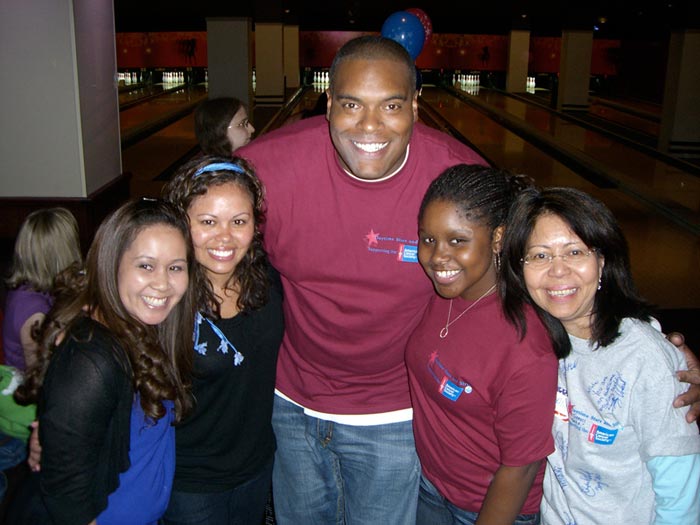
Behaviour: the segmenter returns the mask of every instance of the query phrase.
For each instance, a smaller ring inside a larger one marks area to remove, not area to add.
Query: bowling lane
[[[645,107],[631,107],[629,102],[626,104],[614,100],[597,97],[591,97],[590,104],[589,113],[607,121],[630,128],[645,134],[654,139],[658,139],[660,128],[660,118],[659,113],[660,109],[657,107],[655,112],[651,112]]]
[[[165,84],[141,84],[137,86],[129,86],[126,88],[119,88],[119,102],[120,112],[146,100],[163,94],[166,91]]]
[[[633,274],[642,294],[660,307],[668,309],[700,307],[700,282],[697,278],[697,271],[700,266],[700,238],[658,213],[652,212],[648,204],[616,189],[599,185],[572,170],[540,149],[529,143],[480,111],[446,92],[425,86],[421,96],[421,105],[427,105],[446,120],[496,166],[532,176],[538,184],[545,186],[566,186],[579,188],[601,199],[615,214],[629,242]]]
[[[584,114],[577,113],[575,117],[613,131],[655,149],[660,129],[660,123],[661,105],[638,100],[610,98],[592,93],[589,98],[590,104],[588,112]],[[551,93],[547,88],[536,88],[535,91],[530,91],[526,93],[519,93],[516,95],[530,102],[552,108]]]
[[[130,196],[144,196],[157,197],[170,173],[186,160],[199,151],[198,145],[194,133],[194,117],[192,112],[122,151],[122,171],[131,174],[130,185]]]
[[[700,231],[700,177],[696,175],[697,169],[690,166],[686,170],[646,154],[594,131],[586,129],[560,117],[548,110],[488,89],[480,89],[477,96],[459,92],[468,101],[489,112],[496,118],[501,118],[521,127],[527,132],[535,133],[565,148],[593,166],[600,166],[611,183],[643,199],[647,199],[673,213],[693,227],[696,231]]]
[[[136,143],[155,129],[176,121],[194,110],[197,104],[207,98],[207,89],[204,83],[167,92],[160,96],[151,99],[120,112],[120,132],[123,148]]]
[[[325,86],[318,84],[314,84],[311,88],[305,89],[302,92],[298,102],[291,112],[289,118],[285,121],[285,125],[295,121],[299,119],[318,114],[325,114],[325,103],[319,106],[319,99],[325,92]],[[322,99],[325,101],[325,95]]]

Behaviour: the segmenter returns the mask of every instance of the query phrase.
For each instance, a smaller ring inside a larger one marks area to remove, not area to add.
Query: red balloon
[[[425,35],[424,41],[424,45],[428,43],[432,34],[432,23],[426,12],[419,8],[409,8],[404,10],[404,11],[408,12],[417,16],[421,23],[424,29]]]

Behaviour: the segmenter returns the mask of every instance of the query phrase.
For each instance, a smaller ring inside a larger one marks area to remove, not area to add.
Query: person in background
[[[6,281],[8,290],[4,312],[3,329],[3,349],[6,364],[22,371],[33,364],[36,355],[37,343],[32,337],[32,333],[40,324],[51,307],[53,300],[50,293],[56,276],[70,265],[82,262],[77,222],[74,216],[65,208],[58,207],[37,210],[29,214],[22,224],[16,238],[10,273]]]
[[[5,471],[21,463],[26,457],[26,442],[29,435],[29,424],[34,418],[34,407],[20,407],[13,402],[12,395],[25,370],[35,362],[37,349],[35,334],[53,303],[51,292],[55,278],[61,271],[73,264],[80,264],[82,260],[77,221],[70,211],[61,207],[36,210],[29,214],[21,225],[16,238],[9,276],[6,281],[7,293],[2,325],[2,345],[5,365],[2,369],[3,387],[1,400],[3,413],[0,424],[0,502],[3,498],[8,483]]]
[[[667,525],[697,524],[700,520],[700,437],[697,426],[685,420],[686,409],[674,409],[671,402],[687,388],[674,375],[685,364],[682,354],[663,336],[648,303],[640,297],[632,280],[626,240],[612,213],[600,201],[575,188],[532,189],[520,195],[511,211],[503,242],[504,302],[511,318],[520,318],[523,306],[532,305],[539,309],[555,341],[570,341],[572,351],[560,361],[553,433],[557,449],[548,457],[542,505],[542,522],[547,525],[578,523],[625,523]]]
[[[8,523],[85,525],[155,524],[165,510],[171,490],[174,467],[174,426],[193,406],[188,386],[190,372],[188,359],[200,285],[186,218],[165,202],[145,199],[126,203],[102,223],[88,253],[84,272],[71,269],[62,274],[63,286],[56,289],[56,302],[45,321],[37,359],[14,396],[19,403],[38,402],[39,436],[42,447],[42,470],[30,478],[24,497],[15,500]]]
[[[430,184],[418,213],[418,259],[437,292],[430,301],[426,312],[411,336],[406,353],[413,410],[413,428],[422,471],[416,523],[423,525],[496,524],[538,524],[545,459],[554,449],[551,431],[557,379],[557,359],[549,334],[532,307],[526,304],[518,321],[506,318],[497,292],[501,245],[508,211],[517,194],[531,183],[526,177],[483,166],[461,164],[448,169]],[[558,354],[567,351],[569,346],[556,349]]]
[[[206,155],[214,155],[230,158],[237,149],[250,141],[255,130],[249,119],[246,108],[240,100],[232,97],[222,97],[207,100],[199,104],[195,111],[195,135],[202,151]]]
[[[196,325],[194,350],[190,349],[194,365],[193,394],[197,402],[193,413],[176,427],[176,465],[174,487],[164,521],[166,525],[241,525],[261,523],[270,491],[275,442],[271,421],[277,356],[284,330],[281,287],[278,274],[270,267],[264,250],[261,229],[264,222],[264,187],[243,159],[205,156],[191,161],[181,168],[163,190],[164,197],[187,214],[195,248],[195,258],[206,274],[210,298],[206,308],[201,311]]]
[[[349,41],[338,52],[331,67],[326,115],[303,119],[255,139],[235,153],[249,160],[266,186],[267,216],[264,244],[274,267],[280,271],[284,292],[285,335],[278,360],[273,425],[277,442],[273,478],[275,517],[280,524],[403,524],[414,523],[420,471],[413,438],[411,405],[404,356],[406,345],[433,292],[418,263],[415,217],[428,184],[445,168],[460,163],[485,163],[477,153],[448,135],[416,122],[418,107],[414,63],[407,51],[393,40],[377,36],[365,36]]]

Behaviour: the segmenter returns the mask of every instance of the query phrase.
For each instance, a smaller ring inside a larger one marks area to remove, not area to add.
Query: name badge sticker
[[[557,418],[564,422],[569,422],[569,402],[567,393],[565,389],[558,387],[557,395],[556,397],[555,412],[554,413]]]
[[[464,391],[464,389],[458,386],[446,377],[443,378],[440,384],[439,391],[443,396],[452,401],[456,401],[461,395]]]
[[[418,250],[416,246],[405,244],[400,244],[397,257],[397,260],[403,262],[418,263],[418,259],[417,254]]]
[[[600,426],[596,424],[593,424],[590,429],[588,435],[588,441],[596,444],[603,445],[612,445],[617,437],[618,431],[617,429],[609,429]]]

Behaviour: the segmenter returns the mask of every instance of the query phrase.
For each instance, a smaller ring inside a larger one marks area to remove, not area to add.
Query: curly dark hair
[[[239,294],[237,306],[241,312],[258,309],[267,302],[270,284],[268,274],[268,262],[266,253],[263,247],[263,238],[261,227],[265,220],[265,197],[264,186],[249,163],[241,157],[228,158],[213,156],[202,156],[194,159],[183,165],[163,189],[162,196],[186,214],[195,198],[205,194],[210,187],[228,184],[234,184],[244,190],[251,200],[253,209],[254,235],[249,249],[237,266],[226,287],[231,288],[237,287]],[[223,168],[199,173],[204,168],[214,164],[232,164],[240,168],[241,172]],[[210,314],[215,311],[218,315],[218,301],[210,299]],[[207,293],[214,297],[210,282]]]
[[[173,400],[176,408],[176,421],[180,421],[192,408],[193,402],[190,392],[192,361],[192,335],[194,327],[194,316],[198,306],[196,292],[205,280],[195,260],[188,223],[185,217],[177,208],[161,200],[141,199],[128,202],[109,216],[100,226],[86,258],[85,271],[74,265],[60,275],[54,290],[55,303],[42,325],[40,344],[36,364],[28,371],[25,382],[15,391],[15,398],[22,404],[35,403],[59,335],[69,335],[73,323],[83,316],[93,317],[108,328],[124,350],[128,359],[125,368],[131,375],[135,391],[140,392],[140,402],[145,414],[156,420],[165,415],[164,400]],[[164,225],[176,229],[182,236],[187,247],[187,265],[189,285],[184,295],[165,320],[157,326],[145,325],[129,313],[121,300],[118,287],[118,275],[122,257],[142,230],[155,225]]]

